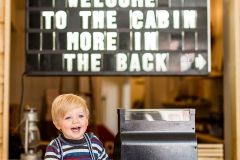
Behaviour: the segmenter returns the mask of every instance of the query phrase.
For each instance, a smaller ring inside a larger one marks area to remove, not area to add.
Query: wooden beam
[[[240,125],[239,127],[240,119],[239,114],[240,110],[239,105],[240,107],[240,98],[239,100],[240,92],[240,53],[239,55],[240,48],[240,44],[239,46],[240,40],[239,38],[240,34],[240,20],[239,13],[240,5],[239,0],[224,0],[224,12],[223,16],[224,23],[223,21],[224,30],[223,28],[224,36],[224,81],[223,79],[224,85],[224,136],[225,160],[236,160],[240,159]]]
[[[0,0],[0,23],[3,23],[4,21],[4,9],[5,11],[4,4],[4,0]]]
[[[10,49],[11,29],[11,0],[5,0],[5,4],[4,25],[4,68],[4,85],[3,92],[4,90],[3,99],[3,118],[2,127],[4,128],[3,133],[2,158],[3,160],[8,159],[9,147],[9,110],[10,106],[9,99],[9,94],[10,72]]]
[[[3,37],[4,33],[4,23],[0,23],[0,35],[2,35],[2,37],[0,37],[0,53],[3,53],[4,51],[4,35]],[[1,11],[0,10],[0,12],[1,12]]]
[[[4,67],[3,69],[4,57],[3,53],[4,51],[4,17],[5,5],[4,7],[5,2],[4,0],[0,0],[0,126],[1,124],[0,129],[0,159],[3,159],[3,142],[2,144],[3,138],[3,94],[4,96],[3,89],[3,73]]]
[[[3,129],[4,128],[0,127],[0,145],[2,145],[3,135]],[[4,115],[0,114],[0,124],[3,124],[3,116]]]
[[[239,0],[235,1],[235,14],[237,14],[233,17],[235,18],[233,24],[234,22],[235,30],[235,38],[234,36],[235,42],[235,56],[234,60],[236,65],[235,74],[236,80],[235,78],[236,83],[236,87],[235,85],[236,91],[236,97],[235,102],[236,100],[235,111],[235,116],[233,120],[235,121],[235,125],[236,126],[232,127],[236,129],[236,136],[233,140],[235,141],[236,139],[236,147],[235,151],[236,159],[240,159],[240,125],[239,127],[240,121],[240,116],[239,118],[240,111],[240,107],[239,109],[240,103],[240,98],[239,100],[240,94],[240,53],[240,45],[239,47],[240,41],[240,20],[240,15],[239,17],[240,11],[239,13],[240,5]]]
[[[2,117],[3,111],[3,92],[4,92],[3,88],[3,84],[0,84],[0,114]],[[1,125],[0,130],[2,129],[2,127]],[[4,121],[1,120],[1,122],[2,122]],[[2,140],[1,137],[0,140]],[[0,123],[1,124],[3,123],[1,123]]]

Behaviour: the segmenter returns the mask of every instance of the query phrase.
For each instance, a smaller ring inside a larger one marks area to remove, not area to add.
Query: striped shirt
[[[62,155],[64,160],[91,160],[91,158],[87,143],[85,139],[73,140],[65,138],[62,134],[58,138],[60,141],[62,149]],[[106,153],[102,143],[93,133],[88,133],[89,137],[90,137],[93,150],[94,156],[97,160],[107,160],[109,159],[107,153]],[[47,147],[44,159],[47,160],[61,160],[61,151],[58,144],[57,143],[57,139],[53,139]]]

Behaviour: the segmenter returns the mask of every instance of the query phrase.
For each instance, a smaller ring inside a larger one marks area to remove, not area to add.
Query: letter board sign
[[[211,72],[210,17],[209,9],[210,5],[209,0],[27,0],[26,7],[26,71],[27,75],[37,75],[42,76],[47,75],[99,75],[103,76],[114,75],[125,75],[127,76],[136,75],[207,75]]]

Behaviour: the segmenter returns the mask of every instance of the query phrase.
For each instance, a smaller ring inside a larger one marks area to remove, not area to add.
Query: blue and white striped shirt
[[[62,134],[58,138],[60,141],[62,149],[62,155],[64,160],[91,160],[91,158],[87,143],[85,139],[73,140],[65,138]],[[88,133],[89,137],[90,137],[94,155],[95,159],[100,160],[107,160],[109,159],[107,153],[106,153],[102,143],[93,133]],[[46,149],[45,158],[43,159],[48,160],[60,160],[61,158],[61,154],[59,146],[56,141],[56,139],[55,139],[50,142]]]

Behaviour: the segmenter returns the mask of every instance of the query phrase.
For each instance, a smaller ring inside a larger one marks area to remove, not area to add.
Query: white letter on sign
[[[156,25],[157,27],[156,23],[155,12],[152,10],[148,10],[147,12],[145,26],[146,29],[151,29],[149,28],[156,29],[157,28]]]
[[[154,58],[152,54],[150,53],[145,53],[144,55],[143,53],[142,60],[142,67],[144,71],[148,72],[149,71],[153,71],[154,66],[153,63]]]
[[[54,12],[52,11],[43,11],[42,14],[43,17],[45,17],[45,29],[51,29],[51,17],[54,16]]]
[[[157,48],[157,33],[155,32],[145,32],[144,35],[144,49],[147,50],[156,50]]]
[[[154,1],[156,0],[145,0],[145,6],[148,7],[155,7],[155,2]]]
[[[173,28],[178,29],[179,27],[179,15],[180,17],[179,12],[178,10],[174,10],[173,13]]]
[[[76,8],[78,5],[78,0],[68,0],[68,4],[69,8]]]
[[[115,32],[107,32],[107,50],[116,50],[117,49],[116,45],[117,45],[116,41],[117,37],[117,33]]]
[[[118,53],[116,56],[116,71],[125,71],[127,68],[127,55],[123,53]]]
[[[139,59],[139,55],[136,53],[132,53],[131,55],[131,59],[130,64],[129,71],[141,71],[141,68]]]
[[[143,25],[143,12],[136,10],[138,11],[133,11],[131,16],[130,17],[132,21],[132,25],[133,29],[142,29]]]
[[[107,21],[107,28],[110,29],[116,29],[117,28],[116,19],[117,12],[115,11],[106,11]]]
[[[88,0],[81,0],[81,7],[84,8],[90,8],[91,6],[91,2]]]
[[[91,71],[96,72],[100,71],[101,69],[100,63],[101,59],[101,54],[97,53],[93,53],[95,54],[91,54]]]
[[[57,29],[65,29],[67,25],[67,13],[64,11],[57,11],[55,15],[55,24]]]
[[[79,33],[77,32],[67,32],[67,50],[73,50],[72,47],[73,44],[74,46],[74,50],[78,50],[79,48]]]
[[[134,44],[135,50],[141,50],[141,32],[135,32],[134,35]]]
[[[93,19],[93,23],[92,21],[93,25],[93,29],[103,29],[104,27],[104,11],[93,11],[93,17],[92,15]]]
[[[88,32],[82,32],[80,36],[80,46],[82,50],[87,51],[91,49],[91,34]]]
[[[82,28],[84,29],[88,29],[88,20],[91,15],[91,11],[80,11],[79,14],[80,17],[81,15],[82,19]]]
[[[107,7],[112,8],[116,6],[117,4],[117,0],[105,0],[105,3]]]
[[[184,10],[184,28],[196,28],[197,16],[197,12],[194,10]]]
[[[94,7],[102,7],[100,8],[104,7],[104,6],[103,2],[100,2],[100,0],[94,0]]]
[[[70,72],[72,71],[73,67],[73,59],[77,58],[76,57],[76,55],[74,54],[64,54],[64,59],[68,60],[67,61],[67,71]]]
[[[89,54],[85,53],[83,54],[77,54],[77,65],[78,71],[88,71],[89,67],[88,69],[89,64],[88,66],[89,62]]]
[[[93,32],[93,50],[104,50],[104,33],[102,32]]]
[[[156,53],[156,62],[155,60],[156,66],[156,71],[160,71],[163,70],[161,71],[166,72],[167,71],[167,67],[165,62],[164,62],[166,58],[166,61],[168,61],[168,55],[169,57],[168,53],[164,53],[160,54],[161,53]]]
[[[169,27],[169,12],[165,10],[160,10],[156,13],[158,13],[158,28],[165,28]]]

